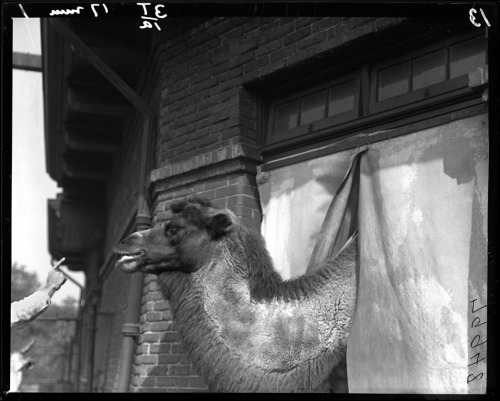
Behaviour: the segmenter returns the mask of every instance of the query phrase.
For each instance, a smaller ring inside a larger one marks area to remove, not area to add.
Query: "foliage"
[[[34,292],[41,287],[41,283],[39,281],[36,273],[27,271],[25,266],[16,264],[15,262],[12,266],[11,281],[11,302],[17,301],[29,295]]]

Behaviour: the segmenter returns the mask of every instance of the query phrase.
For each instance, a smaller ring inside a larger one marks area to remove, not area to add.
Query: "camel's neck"
[[[233,234],[243,237],[221,243],[211,256],[212,262],[193,274],[169,273],[162,276],[165,288],[170,295],[171,303],[180,332],[194,362],[202,369],[212,386],[221,380],[209,379],[218,371],[229,363],[234,377],[247,377],[249,382],[265,380],[261,377],[275,377],[270,373],[277,374],[276,380],[291,380],[290,386],[306,387],[313,384],[304,382],[305,378],[312,380],[302,369],[331,369],[331,363],[341,356],[354,311],[355,299],[355,277],[353,264],[347,269],[331,268],[324,269],[313,275],[285,283],[272,267],[272,262],[260,239],[242,231]],[[241,246],[242,239],[246,246]],[[246,391],[253,391],[251,386]]]

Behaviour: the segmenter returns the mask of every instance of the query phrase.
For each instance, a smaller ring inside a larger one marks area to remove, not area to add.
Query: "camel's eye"
[[[179,227],[172,225],[168,225],[165,230],[166,234],[170,236],[174,236],[178,234],[179,232]]]

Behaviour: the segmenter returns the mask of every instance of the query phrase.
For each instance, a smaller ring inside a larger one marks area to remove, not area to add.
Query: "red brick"
[[[287,66],[287,60],[283,59],[277,61],[272,64],[262,68],[259,71],[261,77],[265,77],[267,75],[282,69],[283,68]]]
[[[140,365],[134,364],[133,367],[133,374],[136,375],[142,376],[149,375],[150,373],[154,368],[154,366],[150,365]]]
[[[217,180],[211,181],[206,181],[204,184],[204,188],[202,188],[206,191],[207,190],[219,188],[224,187],[228,185],[228,181],[227,177],[222,177],[224,178],[218,178]]]
[[[248,35],[248,33],[257,29],[261,26],[269,23],[270,20],[269,17],[253,17],[249,19],[248,19],[246,23],[245,24],[245,34]]]
[[[365,35],[373,32],[376,30],[375,21],[372,21],[368,23],[360,26],[359,29],[360,36],[364,36]]]
[[[132,376],[131,384],[135,386],[152,387],[154,387],[155,383],[155,379],[154,377],[150,377],[134,376],[133,378]]]
[[[163,357],[168,353],[171,351],[171,344],[169,343],[159,343],[155,344],[150,344],[149,347],[149,353],[152,354],[162,354],[160,355],[159,356],[158,363],[161,364],[167,364],[171,362],[168,362],[164,361]]]
[[[245,28],[243,24],[239,26],[226,33],[224,33],[221,39],[223,43],[225,42],[229,42],[231,39],[240,37],[244,34]]]
[[[308,47],[316,45],[326,39],[326,32],[320,32],[320,33],[303,40],[298,43],[298,50],[300,51]]]
[[[251,196],[258,197],[258,194],[256,188],[248,185],[240,184],[237,184],[217,189],[215,194],[216,198],[220,198],[238,194],[243,194]]]
[[[170,322],[160,321],[157,321],[153,322],[149,322],[147,326],[150,331],[159,331],[161,332],[170,330],[171,323]]]
[[[234,88],[235,87],[235,83],[234,80],[232,80],[225,82],[221,82],[220,84],[215,87],[211,89],[211,96],[215,96],[216,95],[230,90]]]
[[[237,219],[238,224],[242,225],[253,230],[258,233],[260,233],[260,222],[257,221],[246,217],[240,216],[238,216]]]
[[[252,62],[247,63],[244,68],[244,70],[245,74],[249,73],[260,68],[269,64],[270,63],[269,58],[268,56],[264,56]]]
[[[147,321],[151,322],[156,321],[160,321],[162,316],[160,312],[148,312],[146,315],[146,317]]]
[[[150,344],[142,344],[136,348],[136,353],[137,355],[144,354],[148,354],[149,352]]]
[[[290,34],[283,39],[283,43],[285,47],[306,38],[307,37],[311,34],[311,26],[307,26],[303,28]]]
[[[229,208],[237,215],[235,216],[242,216],[252,219],[252,209],[249,208],[241,205],[234,205]]]
[[[231,207],[237,205],[242,205],[248,208],[260,210],[260,205],[258,200],[253,197],[245,195],[239,194],[237,195],[229,196],[227,199],[227,203],[228,207]]]
[[[255,60],[255,52],[249,52],[240,56],[231,58],[229,61],[229,69],[235,68],[241,65],[245,66],[252,61]]]
[[[141,364],[157,364],[158,362],[158,355],[140,355],[135,358],[136,363]]]
[[[351,29],[344,32],[343,31],[342,37],[345,43],[346,42],[356,39],[360,36],[360,28],[358,27]]]
[[[256,179],[254,175],[246,174],[243,174],[239,175],[234,175],[229,177],[228,180],[228,185],[237,184],[243,184],[247,185],[256,186]]]
[[[213,200],[215,196],[215,192],[214,190],[210,190],[208,191],[202,191],[197,193],[197,197],[198,196],[205,198],[209,200]]]
[[[219,82],[219,78],[217,77],[212,77],[202,82],[196,86],[196,90],[199,91],[206,90],[204,89],[209,89],[216,86]]]
[[[157,281],[153,281],[146,285],[144,289],[146,293],[147,292],[158,291],[159,289]]]
[[[368,23],[376,20],[376,17],[355,17],[348,20],[348,25],[350,29],[355,28]]]
[[[298,30],[304,26],[308,25],[312,27],[313,24],[318,22],[323,18],[319,17],[300,17],[302,18],[297,18],[294,22],[295,29]]]
[[[297,45],[298,44],[294,43],[278,51],[271,53],[270,57],[271,63],[275,63],[277,61],[281,59],[283,59],[296,53],[297,51]]]
[[[168,365],[164,365],[159,362],[159,364],[154,367],[151,371],[149,375],[154,378],[156,377],[154,376],[167,376],[168,374]]]
[[[185,388],[189,386],[189,378],[185,377],[157,377],[156,380],[156,386],[159,387],[175,387],[180,388],[184,387]]]
[[[270,53],[274,51],[280,50],[283,46],[281,38],[276,40],[259,47],[256,51],[255,54],[257,58],[259,58]]]
[[[142,342],[156,343],[160,341],[161,335],[161,333],[146,333],[141,336],[142,338]]]
[[[178,333],[176,332],[166,332],[162,333],[157,333],[162,342],[175,342],[180,341],[180,337]]]
[[[159,301],[155,301],[154,304],[154,310],[157,311],[165,311],[170,310],[170,306],[168,301],[166,300],[163,300]],[[162,314],[161,318],[164,318],[164,315]]]
[[[190,366],[188,365],[171,365],[169,368],[169,375],[172,376],[189,376],[190,372]]]
[[[212,204],[216,207],[223,208],[227,207],[227,202],[226,198],[221,198],[223,199],[216,199],[212,201]]]
[[[238,68],[234,68],[222,73],[219,75],[218,76],[221,83],[222,83],[233,79],[242,74],[243,68],[241,67],[236,67]]]
[[[169,365],[176,364],[180,362],[181,362],[181,355],[177,354],[161,353],[163,354],[159,355],[158,363],[161,364]]]
[[[230,52],[231,56],[236,57],[251,50],[256,48],[257,46],[256,40],[249,39],[248,37],[244,37],[240,39],[235,43],[237,41],[233,41],[230,46]]]

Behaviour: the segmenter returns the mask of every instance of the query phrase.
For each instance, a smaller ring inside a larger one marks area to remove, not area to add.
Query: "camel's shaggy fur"
[[[116,265],[128,272],[139,271],[159,273],[159,282],[164,295],[169,299],[179,331],[191,358],[213,391],[238,392],[295,392],[328,391],[328,378],[331,371],[344,357],[348,332],[354,313],[356,297],[356,279],[355,242],[351,244],[333,261],[328,261],[321,270],[284,282],[274,267],[261,236],[236,223],[234,215],[229,210],[213,208],[208,201],[195,198],[172,205],[173,217],[165,225],[133,234],[125,239],[115,250],[121,258]]]

